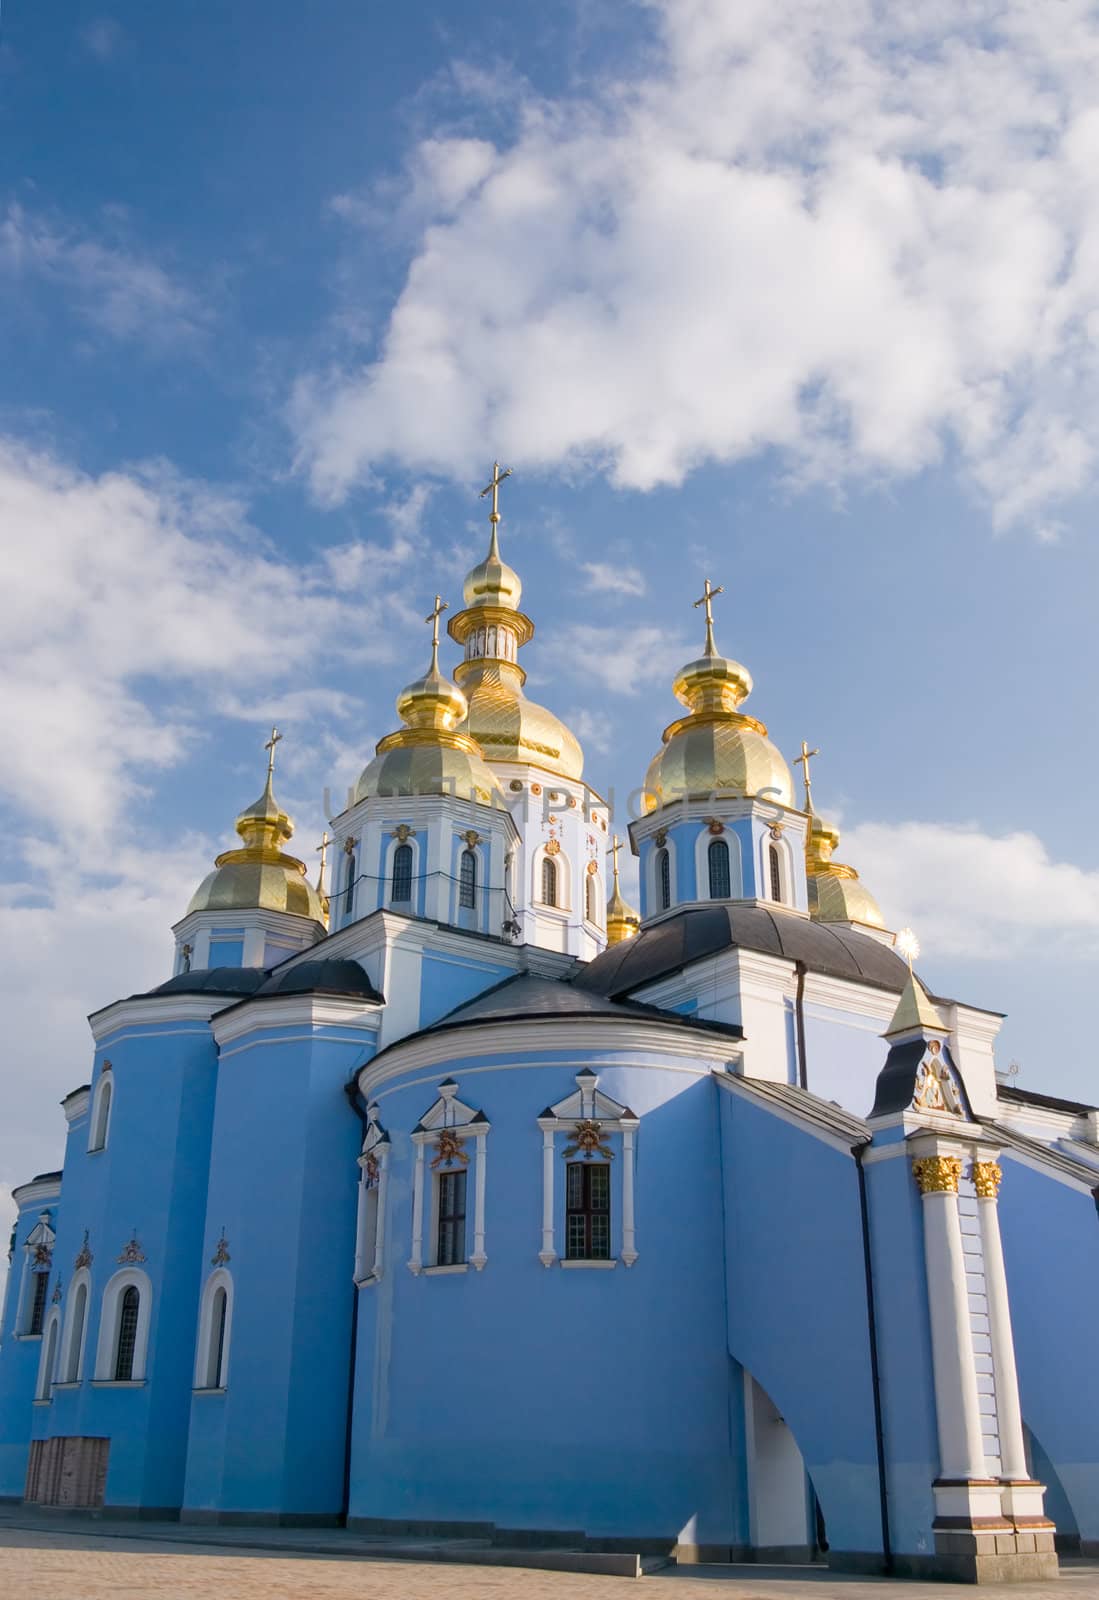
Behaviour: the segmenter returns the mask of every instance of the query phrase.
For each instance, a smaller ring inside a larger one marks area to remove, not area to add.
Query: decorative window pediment
[[[637,1119],[629,1108],[598,1089],[598,1075],[586,1069],[576,1077],[577,1090],[543,1112],[538,1123],[551,1118],[559,1122],[593,1121],[617,1125],[624,1118],[636,1127]]]
[[[485,1247],[485,1209],[486,1137],[491,1126],[484,1112],[460,1101],[455,1080],[449,1078],[440,1083],[438,1097],[420,1119],[411,1136],[416,1152],[413,1186],[413,1234],[409,1268],[416,1276],[426,1270],[461,1270],[467,1263],[465,1252],[467,1200],[467,1174],[471,1174],[474,1192],[473,1221],[473,1250],[467,1261],[479,1272],[487,1262]],[[427,1258],[425,1262],[425,1168],[430,1177],[430,1213],[427,1219]]]
[[[25,1240],[25,1249],[31,1260],[32,1270],[38,1268],[49,1268],[52,1263],[52,1253],[56,1236],[51,1224],[49,1211],[42,1211],[38,1221]]]
[[[637,1259],[634,1196],[634,1137],[640,1122],[631,1109],[600,1090],[598,1075],[586,1068],[576,1076],[576,1091],[544,1110],[537,1120],[543,1135],[543,1213],[541,1261],[548,1268],[559,1259],[555,1218],[555,1140],[563,1136],[562,1158],[573,1167],[597,1163],[609,1167],[617,1158],[616,1139],[620,1140],[621,1170],[622,1247],[619,1259],[629,1268]],[[561,1264],[614,1266],[608,1244],[593,1245],[590,1219],[585,1225],[585,1248],[574,1250],[571,1232],[566,1244],[566,1257]],[[570,1214],[606,1214],[607,1222],[599,1224],[609,1235],[611,1185],[607,1179],[598,1195],[589,1194],[591,1182],[580,1184],[585,1195],[569,1201]],[[576,1188],[571,1176],[566,1182]]]

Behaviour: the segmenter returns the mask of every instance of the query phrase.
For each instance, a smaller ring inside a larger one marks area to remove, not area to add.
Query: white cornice
[[[609,1016],[605,1023],[559,1016],[509,1021],[506,1027],[493,1023],[445,1029],[395,1044],[359,1071],[359,1086],[365,1098],[375,1093],[379,1086],[395,1076],[471,1057],[505,1056],[553,1051],[635,1052],[640,1055],[667,1054],[692,1057],[692,1070],[703,1076],[741,1053],[743,1042],[730,1037],[727,1043],[673,1023],[647,1022]],[[663,1062],[638,1061],[632,1065],[661,1069]],[[558,1066],[558,1062],[517,1063],[513,1065]]]
[[[358,834],[367,823],[382,827],[408,820],[427,822],[449,817],[486,827],[485,813],[506,821],[515,838],[520,837],[507,802],[488,805],[451,795],[367,796],[330,818],[330,825],[338,842]]]
[[[84,1086],[67,1094],[60,1103],[62,1107],[67,1123],[71,1125],[87,1112],[90,1101],[90,1086]]]
[[[237,908],[233,909],[215,909],[189,912],[171,928],[178,941],[199,928],[214,929],[218,928],[259,927],[268,932],[275,933],[289,928],[306,933],[312,932],[324,937],[326,933],[324,926],[313,918],[294,913],[274,911],[264,908]]]
[[[301,1026],[311,1029],[336,1027],[353,1029],[367,1036],[376,1033],[380,1024],[381,1007],[377,1003],[366,999],[305,994],[252,999],[236,1006],[213,1023],[213,1033],[222,1054],[226,1055],[225,1046],[255,1031]],[[267,1041],[276,1045],[277,1040]]]
[[[206,1022],[217,1012],[237,1003],[238,996],[170,993],[158,996],[141,996],[118,1001],[89,1016],[88,1022],[97,1045],[121,1029],[133,1026],[166,1024],[179,1021]]]
[[[58,1199],[61,1191],[61,1178],[41,1179],[37,1178],[12,1189],[12,1197],[17,1206],[21,1209],[30,1205]]]

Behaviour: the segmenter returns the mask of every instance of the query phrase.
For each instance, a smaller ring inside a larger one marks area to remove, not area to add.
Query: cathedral
[[[703,648],[670,685],[679,710],[662,733],[627,820],[585,782],[582,746],[558,717],[525,696],[520,652],[534,633],[517,574],[500,553],[500,470],[495,468],[488,554],[469,574],[447,630],[461,657],[449,677],[440,662],[441,599],[431,609],[430,663],[396,700],[399,727],[382,738],[326,838],[316,883],[289,849],[294,826],[275,798],[276,732],[268,743],[266,782],[176,924],[163,982],[94,1011],[89,1079],[67,1094],[62,1168],[21,1184],[0,1333],[0,1500],[193,1523],[328,1526],[702,1561],[829,1562],[835,1569],[989,1581],[1053,1576],[1060,1551],[1099,1552],[1099,1271],[1099,1109],[1015,1087],[994,1060],[1001,1015],[926,989],[914,971],[915,941],[892,933],[813,796],[808,744],[791,767],[752,711],[749,670],[716,648],[711,583],[698,603]],[[639,859],[639,907],[628,904],[618,881],[621,848]]]

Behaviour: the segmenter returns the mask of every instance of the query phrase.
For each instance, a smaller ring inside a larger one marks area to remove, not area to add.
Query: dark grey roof
[[[1096,1108],[1088,1104],[1047,1095],[1033,1091],[999,1084],[997,1094],[999,1100],[1066,1112],[1079,1115]]]
[[[263,968],[225,966],[212,969],[196,969],[179,974],[140,996],[134,998],[162,995],[196,993],[236,996],[253,994],[269,975]]]
[[[256,993],[257,998],[313,993],[366,999],[381,1004],[384,998],[374,987],[365,971],[358,962],[348,959],[328,958],[302,962],[274,969]]]
[[[705,907],[687,909],[644,930],[636,937],[606,949],[571,980],[577,989],[618,997],[732,947],[740,947],[803,963],[809,971],[900,993],[908,976],[907,964],[891,949],[870,936],[760,907],[727,902]]]

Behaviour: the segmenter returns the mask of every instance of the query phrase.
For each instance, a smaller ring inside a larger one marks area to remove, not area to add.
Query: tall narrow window
[[[212,1331],[211,1344],[210,1379],[209,1388],[224,1388],[224,1365],[228,1302],[227,1290],[220,1286],[215,1292],[212,1313]]]
[[[116,1354],[113,1377],[117,1381],[128,1381],[133,1378],[134,1362],[140,1302],[139,1290],[131,1283],[123,1292],[120,1308]]]
[[[84,1339],[88,1294],[87,1282],[80,1282],[73,1291],[69,1314],[70,1318],[69,1335],[66,1347],[66,1359],[63,1377],[65,1382],[78,1382],[82,1374],[82,1350]]]
[[[410,902],[412,897],[412,881],[413,851],[410,845],[404,843],[397,846],[393,854],[391,882],[391,898],[393,902]]]
[[[465,1170],[441,1173],[438,1180],[438,1227],[436,1264],[441,1266],[461,1264],[465,1261],[466,1175]]]
[[[661,909],[669,909],[671,902],[671,882],[670,855],[667,848],[661,848],[657,857],[657,874],[658,890]]]
[[[346,853],[346,862],[344,900],[344,914],[349,917],[353,915],[354,907],[354,895],[356,875],[356,853],[353,842]]]
[[[566,1259],[606,1260],[610,1258],[610,1168],[606,1163],[574,1162],[566,1167]]]
[[[598,925],[597,881],[595,875],[589,875],[586,880],[586,915],[589,922]]]
[[[100,1151],[106,1147],[113,1089],[112,1076],[105,1072],[101,1077],[97,1089],[93,1111],[89,1151]]]
[[[59,1314],[55,1313],[51,1318],[45,1339],[36,1392],[36,1399],[47,1399],[51,1398],[51,1386],[55,1380],[55,1372],[60,1324]]]
[[[549,906],[556,906],[558,902],[557,887],[557,867],[555,861],[549,856],[543,858],[542,867],[542,897],[543,903]]]
[[[476,885],[477,861],[473,849],[466,848],[460,857],[459,902],[460,907],[473,909],[476,905]]]
[[[710,844],[708,850],[709,888],[710,899],[728,899],[731,894],[730,859],[728,844],[724,839],[715,839]]]
[[[47,1270],[32,1274],[33,1284],[33,1295],[27,1332],[31,1335],[41,1335],[44,1323],[49,1275]]]
[[[771,898],[777,902],[781,902],[783,898],[782,889],[782,877],[780,851],[777,845],[771,844],[768,851],[769,859],[770,886]]]

